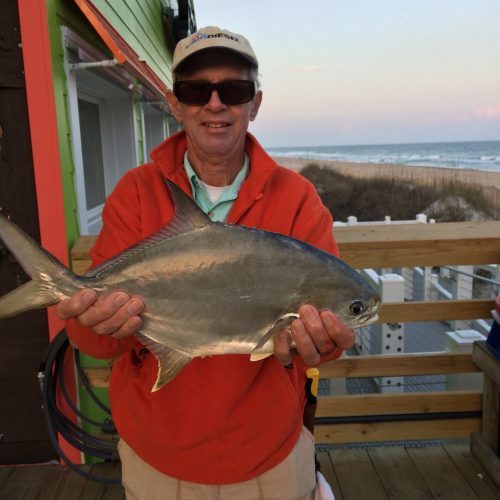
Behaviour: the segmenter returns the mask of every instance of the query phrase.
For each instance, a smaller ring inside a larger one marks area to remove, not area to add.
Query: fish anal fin
[[[279,332],[288,328],[294,320],[298,318],[298,314],[294,313],[287,313],[276,320],[276,321],[271,327],[264,335],[257,344],[253,350],[251,356],[251,360],[255,361],[259,359],[262,359],[267,356],[262,356],[263,353],[258,352],[263,348],[265,344],[273,338],[275,334]]]
[[[170,352],[161,359],[158,359],[158,373],[156,381],[152,388],[151,393],[155,392],[159,390],[164,386],[175,378],[178,374],[192,359],[191,357],[177,351],[166,348]]]
[[[250,355],[250,361],[254,362],[262,360],[274,354],[271,352],[257,353],[255,352]]]
[[[175,378],[178,374],[193,358],[190,356],[176,350],[168,347],[150,338],[143,334],[139,333],[136,335],[139,341],[145,345],[149,351],[153,353],[158,362],[158,369],[157,378],[152,388],[151,392],[156,392]]]

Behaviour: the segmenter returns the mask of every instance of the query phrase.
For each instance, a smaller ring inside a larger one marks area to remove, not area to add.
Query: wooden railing
[[[319,443],[463,437],[479,431],[481,427],[482,396],[480,392],[447,391],[438,393],[426,392],[414,393],[331,396],[320,398],[317,412],[318,420],[315,433]],[[500,221],[460,223],[339,227],[335,232],[342,258],[358,269],[449,265],[500,264]],[[430,353],[381,356],[362,356],[345,358],[320,366],[321,378],[399,376],[476,372],[480,369],[473,363],[471,355]],[[488,319],[494,306],[493,300],[448,301],[391,303],[382,305],[379,322],[417,322],[451,320]],[[72,251],[73,270],[82,272],[89,266],[88,251],[94,240],[92,237],[82,237]],[[104,368],[88,372],[95,385],[107,386],[107,373]]]
[[[481,430],[482,392],[447,391],[438,393],[428,392],[334,396],[319,398],[318,413],[319,421],[315,432],[318,442],[333,443],[343,442],[464,437]],[[342,227],[335,230],[342,257],[356,268],[379,268],[454,265],[489,264],[500,263],[500,221],[462,223]],[[320,368],[321,377],[374,377],[443,374],[476,372],[480,370],[473,362],[470,354],[417,354],[350,357],[331,362]],[[493,300],[451,300],[428,302],[409,302],[382,304],[379,322],[413,322],[488,319],[494,306]],[[321,424],[325,417],[331,417],[329,423]]]

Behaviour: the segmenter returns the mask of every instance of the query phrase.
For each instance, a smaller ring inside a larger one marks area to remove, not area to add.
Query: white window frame
[[[97,62],[107,60],[106,56],[69,29],[62,26],[63,44],[65,48],[65,69],[66,73],[68,110],[71,129],[71,142],[74,165],[75,192],[77,201],[77,214],[80,234],[96,234],[102,225],[101,216],[103,205],[88,210],[86,198],[78,104],[80,98],[99,104],[101,125],[105,187],[106,196],[110,193],[121,176],[129,169],[137,165],[138,159],[136,120],[133,94],[130,88],[131,80],[122,68],[108,68],[98,71],[106,75],[107,79],[83,70],[71,71],[68,50],[69,46],[78,53],[78,59],[87,62]],[[116,123],[124,134],[125,140],[117,136]]]

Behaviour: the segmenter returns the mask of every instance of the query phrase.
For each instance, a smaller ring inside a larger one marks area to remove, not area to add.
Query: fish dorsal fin
[[[279,318],[272,326],[264,335],[257,344],[253,350],[251,354],[250,361],[258,361],[267,357],[273,353],[265,352],[259,352],[270,339],[277,333],[289,327],[292,322],[300,316],[295,313],[287,313]]]
[[[88,271],[85,275],[87,277],[95,277],[101,272],[110,268],[132,256],[173,237],[187,232],[194,229],[206,226],[212,223],[209,217],[198,207],[194,201],[190,198],[177,186],[165,178],[165,182],[172,197],[175,213],[173,218],[162,228],[148,237],[118,254],[113,258],[98,266]]]
[[[151,392],[156,392],[169,382],[174,379],[177,375],[192,359],[192,357],[168,347],[147,337],[143,334],[137,332],[136,336],[140,342],[144,344],[147,349],[154,354],[158,362],[158,372],[156,381],[151,390]]]
[[[170,229],[171,234],[172,236],[183,233],[195,228],[203,227],[211,223],[210,219],[189,196],[176,185],[167,179],[164,179],[172,198],[175,209],[175,216],[164,229]]]

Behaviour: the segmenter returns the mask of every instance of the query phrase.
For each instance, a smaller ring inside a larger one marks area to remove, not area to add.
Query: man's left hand
[[[303,305],[299,310],[299,318],[293,321],[291,325],[291,334],[296,345],[296,350],[307,366],[315,366],[319,364],[322,356],[326,356],[332,353],[336,348],[349,349],[354,343],[355,339],[354,332],[342,323],[332,311],[328,310],[321,311],[310,305]],[[296,353],[291,347],[291,338],[288,332],[284,331],[277,334],[274,339],[274,355],[282,364],[287,365],[291,363]]]

